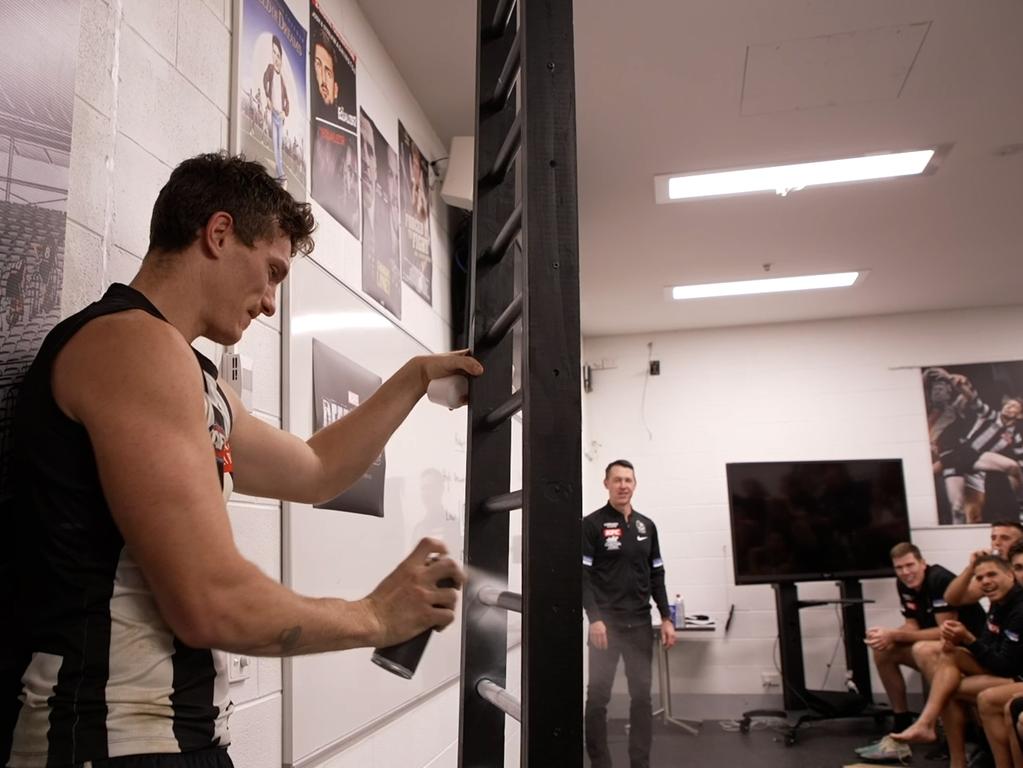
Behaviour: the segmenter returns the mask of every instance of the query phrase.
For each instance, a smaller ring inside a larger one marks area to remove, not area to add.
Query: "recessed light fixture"
[[[798,291],[852,286],[866,272],[860,271],[757,279],[740,281],[673,286],[670,290],[671,299],[678,300]]]
[[[655,176],[655,193],[658,204],[694,198],[773,191],[780,195],[812,186],[870,180],[920,174],[926,169],[935,153],[934,149],[921,150],[776,166],[727,170],[687,174],[666,174]]]

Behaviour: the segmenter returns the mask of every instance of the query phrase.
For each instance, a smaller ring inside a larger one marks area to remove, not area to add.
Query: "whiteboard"
[[[460,561],[464,515],[466,410],[450,411],[423,399],[387,444],[383,518],[286,503],[283,524],[283,576],[285,584],[305,596],[356,599],[366,596],[425,534],[444,539],[452,555]],[[296,764],[398,710],[457,676],[460,663],[460,610],[454,624],[432,637],[414,679],[401,679],[370,662],[371,648],[287,659],[284,668],[285,734],[284,763]],[[314,338],[385,380],[412,356],[430,352],[311,258],[295,260],[288,281],[288,308],[283,331],[285,366],[284,412],[286,429],[305,439],[312,431],[312,343]],[[438,493],[437,475],[444,479]]]

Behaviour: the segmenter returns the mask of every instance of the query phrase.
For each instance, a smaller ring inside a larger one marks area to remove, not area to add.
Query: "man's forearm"
[[[947,603],[951,606],[958,606],[962,604],[965,599],[972,579],[973,569],[971,564],[958,575],[949,584],[943,596]]]
[[[258,656],[290,656],[348,649],[376,645],[382,638],[382,629],[366,600],[350,601],[333,598],[312,598],[300,595],[268,578],[250,563],[251,570],[233,586],[213,590],[206,607],[207,619],[194,622],[196,629],[185,638],[189,644]]]
[[[322,477],[325,484],[318,495],[323,499],[332,498],[359,479],[382,452],[389,438],[402,423],[427,390],[414,360],[407,363],[393,375],[364,403],[340,420],[320,430],[307,441],[323,465]]]

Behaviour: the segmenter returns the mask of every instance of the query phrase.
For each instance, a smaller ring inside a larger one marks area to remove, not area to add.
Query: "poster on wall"
[[[12,427],[17,388],[46,335],[60,319],[64,266],[66,214],[80,12],[80,0],[0,0],[0,73],[0,165],[3,169],[0,184],[0,338],[4,339],[0,349],[0,505],[6,507],[12,493],[9,483]]]
[[[938,522],[942,525],[978,524],[1004,520],[1020,520],[1023,509],[1023,477],[1020,472],[1023,459],[1023,361],[934,366],[921,369],[938,511]]]
[[[401,215],[400,246],[402,265],[402,279],[432,307],[432,264],[428,192],[429,164],[401,122],[399,122],[399,147]]]
[[[364,292],[379,302],[400,320],[401,314],[401,265],[399,251],[399,202],[398,159],[396,151],[392,148],[366,113],[360,109],[360,137],[362,172],[362,273]]]
[[[380,387],[382,379],[336,351],[315,337],[312,342],[313,420],[314,432],[339,420],[356,408]],[[385,454],[381,453],[362,478],[338,496],[315,507],[380,517],[384,517],[384,489],[386,469]]]
[[[359,176],[357,136],[356,57],[321,10],[317,0],[313,0],[310,7],[310,45],[309,80],[311,87],[311,196],[355,237],[360,238]]]
[[[235,74],[233,150],[265,165],[268,171],[298,200],[305,200],[307,131],[306,104],[306,32],[283,0],[242,0],[236,4],[234,70]]]

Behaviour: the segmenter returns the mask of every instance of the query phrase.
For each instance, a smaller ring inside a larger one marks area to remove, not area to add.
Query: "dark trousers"
[[[652,717],[651,694],[652,631],[648,621],[626,626],[607,624],[608,647],[605,651],[589,646],[589,677],[585,709],[585,730],[586,748],[593,768],[610,768],[612,764],[607,744],[607,709],[619,657],[623,657],[631,702],[630,707],[629,751],[631,768],[649,768]]]

